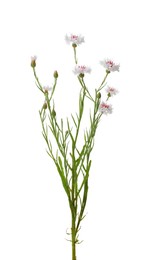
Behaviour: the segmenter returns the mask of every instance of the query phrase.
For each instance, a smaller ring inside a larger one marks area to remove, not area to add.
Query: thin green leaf
[[[75,119],[71,113],[71,116],[76,128],[77,128],[77,123],[76,123]]]

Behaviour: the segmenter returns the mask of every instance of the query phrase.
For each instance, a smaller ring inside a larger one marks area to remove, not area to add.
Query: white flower
[[[118,92],[118,90],[112,87],[109,87],[109,85],[106,89],[107,94],[111,97],[112,96],[117,94]]]
[[[44,86],[43,88],[45,92],[47,92],[51,90],[52,90],[52,88],[48,86]]]
[[[37,56],[33,55],[35,56],[31,56],[31,62],[35,62],[37,58]]]
[[[68,44],[72,43],[73,44],[79,45],[84,42],[84,37],[80,35],[79,35],[69,34],[71,35],[67,35],[66,34],[65,39]]]
[[[91,68],[83,65],[82,66],[78,65],[76,65],[73,72],[74,72],[75,76],[76,75],[84,74],[83,75],[86,73],[90,73],[91,72]]]
[[[108,59],[104,59],[103,61],[100,61],[100,64],[103,65],[104,68],[109,72],[119,71],[120,64],[119,66],[119,64],[115,64],[112,60]]]
[[[100,105],[99,110],[102,114],[107,114],[105,115],[110,114],[112,113],[112,106],[111,105],[104,102],[103,101]]]

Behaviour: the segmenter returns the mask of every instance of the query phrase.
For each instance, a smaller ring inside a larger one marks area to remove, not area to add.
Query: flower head
[[[82,66],[78,65],[76,65],[73,72],[75,73],[73,74],[80,76],[84,76],[85,73],[90,73],[91,72],[91,68],[83,65]]]
[[[108,59],[104,59],[103,61],[100,61],[100,64],[104,66],[103,67],[107,70],[105,71],[110,72],[119,71],[120,64],[119,66],[119,64],[115,64],[112,60]]]
[[[84,42],[84,37],[80,35],[76,35],[72,34],[68,35],[66,33],[65,39],[68,44],[72,43],[73,46],[73,43],[75,48],[77,45],[79,45]]]
[[[36,62],[37,56],[31,56],[31,66],[34,68],[36,66]]]
[[[109,85],[106,89],[106,91],[109,97],[110,95],[110,97],[117,94],[118,92],[118,90],[112,87],[109,87]]]
[[[45,92],[47,92],[51,90],[52,90],[52,88],[48,86],[44,86],[43,88]]]
[[[102,114],[107,114],[105,115],[110,114],[112,113],[112,106],[111,105],[104,102],[103,101],[100,105],[99,110]]]

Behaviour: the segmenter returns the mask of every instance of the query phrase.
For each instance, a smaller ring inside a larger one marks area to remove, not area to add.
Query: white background
[[[81,237],[85,241],[77,248],[77,260],[99,259],[110,260],[155,260],[155,172],[154,161],[155,143],[154,110],[155,68],[154,11],[153,0],[143,1],[125,1],[121,0],[95,1],[76,1],[46,0],[42,1],[2,0],[0,4],[0,134],[0,256],[0,260],[67,260],[71,259],[71,250],[70,243],[66,241],[65,229],[70,227],[70,215],[66,197],[61,185],[59,177],[51,160],[46,153],[46,146],[42,137],[38,111],[42,105],[43,98],[36,87],[30,64],[30,56],[37,54],[37,70],[44,85],[52,85],[53,78],[52,73],[56,68],[60,75],[55,98],[58,111],[65,117],[76,110],[76,104],[78,89],[75,76],[72,74],[73,62],[72,48],[65,44],[64,35],[69,32],[80,33],[85,36],[85,43],[78,48],[78,55],[81,62],[92,67],[92,73],[85,78],[92,93],[94,88],[100,84],[103,77],[103,69],[98,62],[108,56],[121,63],[120,72],[111,74],[107,80],[109,84],[119,89],[119,95],[110,100],[114,107],[114,113],[109,116],[103,116],[97,134],[95,146],[92,156],[93,162],[89,184],[89,196],[86,212],[88,213],[82,224]]]

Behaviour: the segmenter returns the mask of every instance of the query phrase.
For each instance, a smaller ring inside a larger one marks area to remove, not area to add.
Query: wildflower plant
[[[41,92],[43,96],[43,103],[39,112],[41,123],[43,136],[47,145],[47,152],[55,164],[57,171],[61,179],[62,185],[67,196],[69,208],[71,213],[71,226],[69,234],[72,247],[72,260],[76,260],[76,245],[80,243],[79,238],[79,232],[81,227],[81,223],[85,216],[85,211],[88,195],[88,183],[91,166],[91,155],[94,145],[94,140],[100,120],[103,114],[111,114],[113,110],[112,105],[108,103],[109,99],[119,91],[112,87],[107,87],[105,90],[105,100],[101,101],[102,93],[103,89],[106,85],[106,80],[110,72],[119,71],[119,65],[114,63],[111,59],[105,59],[99,63],[105,68],[105,75],[99,87],[96,88],[92,95],[84,80],[86,73],[91,73],[91,68],[84,65],[78,64],[77,55],[77,47],[84,42],[84,37],[80,35],[76,35],[70,34],[65,37],[66,42],[72,46],[74,54],[74,59],[75,65],[73,69],[73,72],[77,78],[80,86],[78,111],[75,115],[71,114],[70,121],[68,118],[59,120],[58,117],[54,101],[54,92],[55,94],[58,78],[58,73],[56,70],[53,74],[54,82],[52,87],[47,86],[43,86],[40,82],[36,72],[36,63],[37,57],[35,56],[31,57],[31,67],[32,67],[37,87]],[[85,102],[88,98],[91,108],[89,119],[90,117],[90,123],[84,131],[81,127],[81,124],[85,110]],[[83,131],[83,145],[79,149],[78,142],[79,134],[81,130]],[[53,146],[53,138],[58,149],[54,150]],[[53,136],[52,142],[49,133]]]

